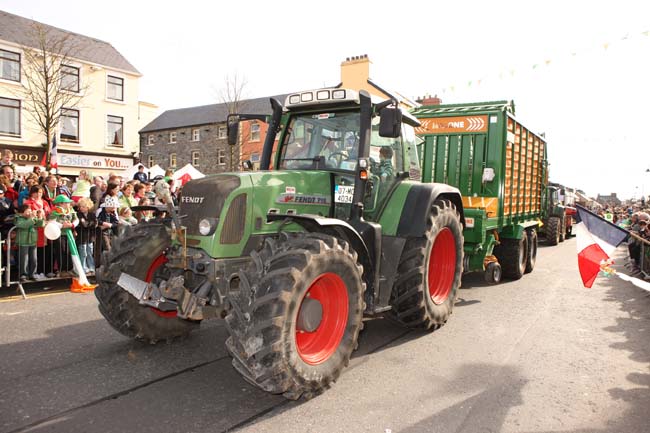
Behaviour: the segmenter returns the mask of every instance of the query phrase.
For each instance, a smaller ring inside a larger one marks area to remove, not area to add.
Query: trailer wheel
[[[505,239],[501,240],[501,243],[494,248],[494,254],[497,258],[503,270],[503,276],[515,280],[520,279],[525,272],[528,254],[528,238],[524,232],[524,234],[521,239]]]
[[[489,262],[484,273],[485,281],[491,284],[497,284],[501,282],[502,274],[502,270],[501,265],[497,262]]]
[[[528,252],[526,262],[525,273],[529,273],[533,271],[536,263],[537,252],[538,246],[538,239],[537,232],[534,228],[527,231],[528,243]]]
[[[116,284],[122,272],[144,281],[150,282],[159,279],[167,279],[164,252],[170,244],[170,236],[162,224],[146,223],[125,228],[122,234],[114,240],[111,250],[104,253],[101,266],[97,275],[98,286],[94,292],[99,302],[98,309],[112,327],[127,337],[153,344],[159,341],[168,341],[184,337],[200,323],[176,318],[176,312],[165,312],[141,305],[133,296]]]
[[[231,307],[226,322],[230,335],[225,344],[233,358],[232,365],[250,383],[270,393],[284,395],[287,399],[310,398],[323,392],[338,378],[357,345],[358,334],[362,326],[364,284],[362,278],[363,268],[358,264],[356,251],[350,249],[347,243],[334,237],[314,233],[289,235],[284,233],[278,241],[268,238],[262,251],[252,253],[252,265],[240,274],[240,291],[230,299]]]
[[[391,296],[392,311],[389,316],[406,327],[434,330],[445,324],[451,314],[460,286],[463,267],[463,234],[459,215],[454,205],[448,200],[438,200],[433,205],[427,217],[427,231],[422,238],[408,239],[398,265],[398,275]]]
[[[560,232],[562,229],[560,223],[561,223],[560,218],[556,217],[550,217],[546,225],[545,230],[545,236],[548,244],[553,246],[558,244],[560,241]]]

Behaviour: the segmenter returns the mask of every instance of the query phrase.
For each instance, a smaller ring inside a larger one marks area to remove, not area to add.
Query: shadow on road
[[[289,402],[282,397],[265,393],[245,382],[234,370],[224,348],[227,332],[222,321],[209,321],[187,339],[171,344],[145,345],[120,336],[103,320],[92,321],[45,330],[42,338],[0,345],[3,356],[0,379],[0,432],[99,432],[154,431],[153,426],[164,426],[164,431],[201,431],[220,432],[244,425],[273,410],[282,411],[301,403]],[[353,362],[364,356],[430,334],[410,331],[385,319],[367,320]]]
[[[528,381],[522,374],[518,368],[513,366],[501,366],[489,364],[466,364],[459,367],[454,378],[429,397],[434,400],[437,395],[449,395],[458,394],[459,389],[463,389],[463,393],[472,395],[455,404],[422,420],[398,432],[402,433],[415,433],[443,431],[448,432],[500,432],[511,408],[523,404],[522,390]],[[485,380],[467,380],[472,377],[483,378],[490,378],[489,385],[484,387]],[[481,389],[467,389],[467,383],[475,383]]]

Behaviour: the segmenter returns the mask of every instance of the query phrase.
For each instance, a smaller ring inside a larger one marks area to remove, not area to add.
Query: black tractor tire
[[[112,327],[127,337],[152,344],[162,341],[168,342],[185,336],[198,326],[199,322],[185,320],[178,318],[172,313],[163,313],[150,307],[141,305],[132,295],[116,284],[122,272],[147,282],[160,277],[165,272],[164,261],[164,253],[171,243],[170,235],[164,225],[159,223],[144,223],[129,227],[126,227],[119,237],[114,238],[111,250],[103,253],[102,264],[97,273],[98,286],[94,292],[99,302],[98,309]]]
[[[495,285],[501,282],[502,276],[503,275],[501,265],[497,262],[489,262],[484,272],[484,277],[485,281],[491,284]]]
[[[558,228],[559,236],[559,243],[564,242],[565,238],[566,228],[565,217],[562,217],[560,221],[560,224]]]
[[[311,398],[328,389],[348,364],[352,353],[357,347],[358,336],[362,326],[362,315],[365,307],[363,296],[366,286],[362,279],[363,269],[358,262],[356,252],[344,241],[332,236],[314,233],[290,234],[282,233],[278,240],[267,238],[261,251],[252,253],[252,262],[249,268],[239,273],[239,293],[231,295],[231,307],[226,322],[230,335],[225,344],[233,358],[232,365],[248,382],[270,393],[281,394],[287,399]],[[311,332],[299,329],[304,306],[316,299],[321,309],[320,318],[312,322]]]
[[[517,280],[521,278],[524,275],[526,267],[528,252],[528,238],[524,232],[521,239],[502,239],[499,245],[494,248],[494,254],[497,258],[503,270],[503,276],[510,279]]]
[[[525,269],[525,273],[529,273],[533,271],[536,263],[538,244],[538,237],[536,229],[529,229],[526,233],[528,240],[528,252],[527,256]]]
[[[561,226],[561,221],[559,217],[550,217],[547,222],[545,229],[545,235],[547,243],[552,246],[558,245],[560,241],[560,231],[564,229]]]
[[[406,327],[434,331],[446,323],[453,309],[461,282],[463,267],[463,231],[458,212],[453,204],[446,200],[436,200],[427,216],[427,228],[423,237],[407,239],[398,267],[398,274],[392,292],[390,317]]]

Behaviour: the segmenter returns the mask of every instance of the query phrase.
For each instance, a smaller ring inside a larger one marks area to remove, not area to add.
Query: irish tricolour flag
[[[577,213],[575,216],[577,223],[573,229],[577,236],[578,264],[584,287],[591,288],[602,267],[607,266],[612,254],[617,247],[631,235],[627,231],[609,222],[581,206],[576,205]]]

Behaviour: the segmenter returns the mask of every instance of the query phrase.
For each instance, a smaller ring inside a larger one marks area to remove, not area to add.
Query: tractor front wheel
[[[145,223],[125,228],[124,232],[114,240],[111,250],[103,254],[102,265],[97,274],[98,286],[94,292],[99,302],[98,308],[109,324],[119,332],[129,337],[153,344],[159,341],[168,341],[185,336],[200,323],[176,318],[176,312],[163,311],[139,304],[138,300],[116,283],[123,272],[142,281],[158,283],[169,278],[164,253],[171,243],[170,237],[164,225],[156,223]]]
[[[348,364],[351,354],[356,347],[364,308],[363,295],[365,288],[362,278],[363,268],[357,263],[357,254],[343,241],[331,236],[310,233],[306,234],[282,234],[279,240],[268,238],[262,251],[252,253],[252,265],[245,271],[240,272],[239,293],[230,297],[231,309],[226,321],[230,336],[225,343],[233,358],[233,366],[250,383],[270,393],[284,395],[287,399],[309,398],[319,394],[331,386]]]
[[[407,240],[398,267],[398,274],[391,297],[391,317],[407,327],[434,330],[445,324],[451,314],[460,286],[463,262],[463,234],[459,215],[454,205],[446,200],[437,200],[427,216],[427,230],[424,236]]]

